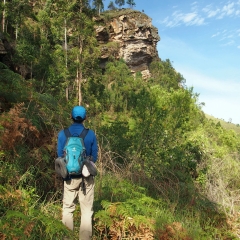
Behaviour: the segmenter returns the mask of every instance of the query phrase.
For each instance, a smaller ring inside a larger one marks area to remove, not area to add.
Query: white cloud
[[[227,30],[219,31],[211,35],[211,38],[216,38],[216,40],[218,36],[218,41],[222,43],[221,46],[230,46],[234,45],[237,41],[237,37],[239,37],[240,35],[240,31],[239,29],[237,30]]]
[[[224,5],[219,16],[218,15],[218,19],[221,19],[226,16],[230,16],[234,14],[237,10],[234,9],[234,2],[230,3],[226,5]]]
[[[164,19],[161,23],[165,24],[168,27],[174,27],[179,26],[183,24],[188,26],[197,25],[195,26],[200,26],[204,24],[206,24],[205,19],[205,18],[209,18],[213,19],[215,16],[215,19],[221,19],[225,17],[231,17],[235,16],[236,17],[240,16],[240,0],[237,2],[228,2],[227,4],[220,6],[213,6],[213,4],[209,4],[204,7],[200,10],[198,9],[197,2],[193,2],[191,5],[192,12],[191,10],[187,13],[183,13],[182,11],[178,10],[173,12],[171,16]]]
[[[178,21],[175,19],[171,19],[168,17],[167,17],[161,22],[167,26],[165,27],[175,27],[179,25],[180,25],[179,21]]]
[[[197,14],[193,12],[194,13],[188,13],[184,15],[182,15],[182,19],[184,23],[188,23],[194,20],[197,16]]]
[[[240,9],[237,8],[239,4],[240,3],[229,2],[229,3],[221,7],[213,7],[212,4],[210,4],[206,6],[202,9],[203,12],[207,14],[207,18],[211,18],[216,17],[217,19],[221,19],[227,16],[232,16],[236,15],[236,16],[240,15]]]
[[[210,9],[212,8],[212,5],[208,5],[202,9],[204,13],[205,12],[207,14],[207,18],[211,18],[217,15],[220,11],[220,9],[218,8],[214,10]]]
[[[224,6],[222,11],[225,13],[227,14],[225,15],[232,15],[230,14],[234,13],[234,11],[235,11],[233,7],[234,7],[234,3],[230,3],[230,4]]]
[[[161,23],[165,24],[167,28],[168,27],[175,27],[183,24],[187,26],[194,25],[202,25],[206,22],[204,22],[204,18],[200,17],[196,12],[183,13],[179,11],[174,11],[171,17],[166,17]]]
[[[190,21],[190,25],[198,25],[196,26],[204,25],[205,24],[204,19],[205,18],[197,17],[191,22]]]
[[[223,44],[220,45],[222,46],[231,46],[235,44],[235,41],[233,40],[231,40]]]
[[[218,33],[212,35],[211,37],[213,38],[219,36],[220,34],[220,32],[216,32]]]
[[[220,11],[220,9],[215,9],[217,10],[212,10],[208,12],[208,16],[206,17],[210,18],[216,16]]]
[[[234,38],[234,34],[223,31],[225,32],[221,35],[223,37],[219,40],[221,41],[226,39],[230,39]]]
[[[198,4],[197,2],[193,2],[191,5],[191,9],[194,11],[197,11],[198,7],[197,3]]]

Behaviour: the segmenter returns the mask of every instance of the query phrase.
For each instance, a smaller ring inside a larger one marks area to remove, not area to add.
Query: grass
[[[221,126],[226,129],[235,131],[239,136],[240,134],[240,124],[236,124],[229,122],[227,122],[221,119],[219,119],[207,114],[204,115],[209,119],[210,119],[216,123],[220,122]]]
[[[110,18],[118,17],[124,14],[137,14],[141,13],[141,17],[143,17],[145,16],[147,18],[149,17],[144,13],[137,10],[134,10],[130,8],[121,8],[123,9],[107,10],[100,14],[102,15],[101,16],[107,17],[106,16]]]

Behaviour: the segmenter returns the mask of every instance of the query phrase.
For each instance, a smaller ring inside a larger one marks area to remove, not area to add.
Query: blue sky
[[[240,124],[240,0],[220,1],[215,0],[209,1],[203,0],[199,1],[183,0],[185,1],[170,0],[166,1],[154,0],[135,0],[136,5],[133,9],[143,11],[152,19],[152,24],[157,27],[161,39],[158,43],[158,51],[159,57],[163,60],[170,59],[174,68],[185,78],[187,87],[193,87],[195,93],[199,93],[199,102],[204,102],[205,106],[202,108],[204,112],[217,118],[227,121],[231,120],[234,124]],[[106,8],[110,0],[105,0],[104,3]]]

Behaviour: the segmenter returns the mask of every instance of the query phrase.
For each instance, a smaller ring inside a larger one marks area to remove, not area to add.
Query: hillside
[[[70,116],[72,106],[83,105],[87,110],[87,118],[84,123],[87,128],[91,128],[97,135],[99,152],[97,162],[98,174],[95,179],[95,193],[93,227],[93,240],[107,239],[172,240],[192,240],[239,239],[240,179],[240,136],[235,133],[232,126],[205,116],[198,101],[198,95],[184,85],[184,78],[172,65],[170,60],[162,61],[156,50],[156,43],[159,39],[158,32],[151,24],[151,19],[144,14],[130,10],[106,12],[102,13],[90,7],[89,1],[16,1],[6,4],[0,3],[0,14],[2,18],[0,64],[0,239],[53,239],[60,240],[66,235],[73,239],[79,239],[78,231],[80,222],[81,210],[78,204],[74,213],[74,231],[69,231],[61,221],[63,180],[55,173],[54,164],[58,132],[72,123]]]
[[[230,122],[227,122],[221,119],[219,119],[207,114],[205,114],[206,117],[211,120],[217,124],[218,122],[222,125],[221,126],[228,130],[232,130],[236,132],[239,136],[240,134],[240,128],[239,124],[234,124]]]

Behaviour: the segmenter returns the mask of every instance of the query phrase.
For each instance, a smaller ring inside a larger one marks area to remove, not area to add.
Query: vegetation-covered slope
[[[150,67],[152,78],[144,81],[140,73],[133,76],[124,61],[111,59],[103,73],[98,64],[99,51],[95,37],[93,17],[96,12],[87,5],[88,1],[12,1],[0,6],[1,15],[7,12],[4,30],[1,34],[5,45],[10,47],[7,55],[1,58],[0,67],[0,132],[0,239],[60,239],[67,233],[77,240],[80,209],[75,212],[76,232],[70,233],[61,223],[61,205],[62,181],[55,175],[54,162],[56,155],[56,140],[58,131],[71,123],[68,115],[73,105],[81,104],[88,108],[88,120],[85,125],[95,130],[99,141],[98,174],[96,181],[94,228],[94,239],[238,239],[240,171],[240,139],[238,134],[205,117],[198,100],[198,95],[184,85],[184,78],[172,66],[170,60],[153,62]]]

